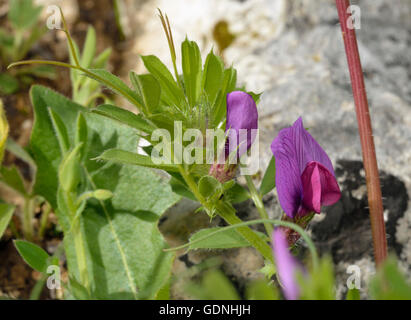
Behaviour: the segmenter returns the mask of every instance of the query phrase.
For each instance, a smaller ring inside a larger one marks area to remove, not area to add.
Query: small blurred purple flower
[[[282,286],[284,295],[287,300],[298,300],[300,290],[296,280],[296,273],[299,271],[303,271],[301,266],[299,265],[297,261],[292,255],[289,250],[288,242],[282,228],[276,228],[273,232],[272,237],[273,251],[276,265],[277,269],[277,273]]]
[[[306,215],[311,212],[320,213],[322,205],[331,205],[335,203],[340,199],[341,193],[337,182],[335,176],[332,164],[327,154],[308,132],[304,129],[301,116],[293,125],[292,127],[281,130],[277,138],[274,139],[271,148],[276,160],[276,184],[279,201],[284,211],[290,218],[301,217]]]

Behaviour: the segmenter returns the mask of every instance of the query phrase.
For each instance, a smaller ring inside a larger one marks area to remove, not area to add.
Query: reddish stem
[[[382,199],[378,168],[373,137],[368,104],[365,88],[362,68],[357,43],[355,29],[349,27],[348,22],[352,14],[347,12],[350,5],[350,0],[336,0],[336,4],[340,21],[351,80],[360,137],[362,149],[362,153],[366,178],[371,225],[372,231],[375,260],[378,267],[387,257],[387,245],[383,211]]]

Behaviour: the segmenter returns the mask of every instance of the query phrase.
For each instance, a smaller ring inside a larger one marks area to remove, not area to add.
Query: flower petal
[[[246,152],[251,146],[255,138],[251,133],[251,129],[258,129],[258,111],[254,100],[251,95],[241,91],[235,91],[227,94],[227,110],[226,131],[228,131],[228,135],[226,147],[226,156],[233,151],[237,150],[238,146],[240,147],[238,152],[240,156]],[[247,130],[246,134],[240,134],[241,129]],[[233,141],[228,150],[229,141]]]
[[[299,165],[301,175],[309,162],[314,161],[321,163],[325,167],[335,176],[331,160],[326,153],[311,135],[308,131],[304,128],[301,116],[292,126],[292,135],[294,140],[296,151],[297,160]]]
[[[278,275],[283,288],[284,295],[286,299],[290,300],[294,300],[298,299],[299,293],[299,288],[295,278],[296,273],[300,268],[297,262],[290,252],[289,249],[285,234],[284,233],[281,228],[276,228],[273,233],[272,237],[273,241],[273,251],[275,259],[277,270]]]
[[[320,214],[322,205],[331,205],[337,202],[342,195],[335,177],[327,168],[320,163],[313,161],[308,164],[303,173],[301,179],[302,179],[303,193],[303,205],[308,209]]]
[[[281,130],[278,136],[274,140],[271,146],[271,149],[275,157],[276,165],[276,187],[280,204],[285,213],[291,218],[295,216],[301,203],[302,193],[302,188],[301,177],[293,136],[293,132],[292,128],[287,128]]]

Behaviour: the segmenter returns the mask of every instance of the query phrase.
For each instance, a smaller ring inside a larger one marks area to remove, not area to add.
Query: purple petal
[[[314,161],[315,162],[321,164],[323,168],[327,170],[327,173],[334,177],[334,171],[331,161],[326,153],[308,132],[304,129],[301,116],[293,125],[292,127],[281,130],[278,136],[273,142],[271,146],[272,151],[276,159],[276,185],[280,204],[285,212],[290,218],[294,218],[298,211],[303,214],[312,210],[320,210],[319,205],[324,204],[333,203],[337,196],[336,182],[332,184],[332,179],[328,178],[323,181],[324,184],[331,183],[324,191],[323,196],[320,191],[320,198],[318,198],[318,193],[308,188],[304,194],[303,190],[302,175],[306,169],[307,165]],[[311,206],[304,209],[304,203],[308,204]],[[323,177],[328,177],[323,169]],[[305,181],[306,187],[308,182],[311,178]],[[316,199],[309,197],[317,195]],[[317,177],[322,176],[317,174]],[[303,203],[303,197],[305,202]]]
[[[283,290],[285,298],[289,300],[297,300],[299,295],[299,288],[295,278],[297,272],[300,268],[297,262],[290,252],[289,249],[285,234],[280,228],[276,228],[273,233],[272,237],[273,241],[273,251],[277,269],[277,271]]]
[[[271,149],[275,157],[276,165],[276,187],[280,204],[284,211],[290,218],[294,218],[295,214],[296,214],[301,203],[302,191],[301,175],[300,174],[291,128],[287,128],[280,131],[279,135],[274,140],[271,146]]]
[[[303,203],[306,208],[317,213],[321,213],[321,205],[331,205],[335,203],[340,199],[341,193],[335,177],[328,169],[318,162],[313,161],[308,164],[302,175],[303,195]]]
[[[321,164],[325,167],[335,176],[331,161],[326,153],[305,128],[304,128],[301,116],[292,126],[292,133],[295,145],[296,151],[297,160],[299,164],[300,171],[300,175],[302,174],[309,162],[315,161]]]
[[[251,134],[251,129],[258,129],[258,114],[256,105],[251,95],[241,91],[235,91],[227,94],[227,110],[226,131],[228,131],[228,135],[226,147],[226,155],[237,149],[240,145],[239,156],[240,156],[248,150],[252,144],[255,138]],[[240,129],[247,129],[246,135],[240,135]],[[230,149],[228,150],[227,146],[230,140],[234,142],[230,144]]]

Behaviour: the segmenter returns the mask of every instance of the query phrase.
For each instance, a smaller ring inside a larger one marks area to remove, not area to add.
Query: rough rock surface
[[[136,1],[140,9],[136,19],[143,28],[136,44],[135,51],[142,54],[156,54],[169,65],[168,50],[155,11],[156,6],[166,12],[170,18],[176,43],[181,42],[187,33],[191,39],[198,41],[205,54],[212,46],[212,28],[218,21],[225,20],[237,38],[224,52],[225,61],[234,64],[238,70],[239,80],[251,90],[259,92],[264,91],[260,105],[260,138],[261,168],[265,169],[271,156],[269,145],[280,129],[290,125],[301,115],[305,125],[329,154],[335,164],[343,192],[342,201],[317,217],[312,226],[312,232],[321,251],[331,253],[337,266],[340,297],[344,292],[347,265],[354,264],[360,266],[364,281],[374,272],[364,179],[361,167],[361,151],[345,54],[338,19],[333,0],[242,0],[210,0]],[[411,78],[411,2],[407,0],[365,0],[353,2],[361,7],[361,28],[357,32],[374,130],[374,134],[385,199],[385,211],[390,248],[399,256],[405,269],[411,270],[411,207],[409,201],[411,190]],[[276,198],[271,195],[266,199],[274,218],[280,213]],[[255,212],[252,205],[246,204],[245,210],[252,216]],[[138,70],[142,69],[141,63],[135,61],[133,67]]]

